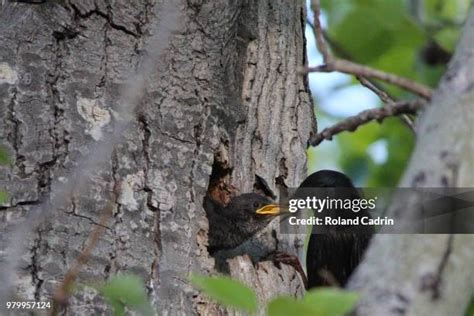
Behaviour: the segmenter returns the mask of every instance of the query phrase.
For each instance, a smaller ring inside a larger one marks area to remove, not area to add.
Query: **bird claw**
[[[278,268],[282,267],[281,266],[280,263],[286,264],[293,267],[297,270],[297,267],[301,267],[300,261],[297,256],[293,255],[290,255],[289,253],[277,251],[273,256],[273,261]]]
[[[275,265],[279,268],[281,268],[282,263],[290,266],[294,268],[296,272],[298,272],[300,275],[306,289],[308,289],[308,283],[307,278],[304,271],[302,267],[299,259],[296,255],[292,255],[284,252],[276,251],[273,255],[273,261]]]

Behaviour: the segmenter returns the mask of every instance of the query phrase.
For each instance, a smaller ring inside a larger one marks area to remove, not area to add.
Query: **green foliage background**
[[[322,9],[327,21],[326,31],[330,40],[333,54],[363,64],[412,79],[434,88],[446,68],[446,62],[436,60],[452,53],[470,6],[470,0],[321,0]],[[371,123],[364,126],[352,133],[344,132],[334,137],[333,144],[327,144],[327,140],[319,146],[308,150],[310,172],[323,168],[327,160],[336,161],[339,168],[353,179],[360,186],[376,186],[387,187],[396,186],[407,162],[414,145],[414,135],[406,125],[398,118],[384,120],[383,124]],[[370,146],[380,141],[384,143],[387,149],[387,160],[377,163],[368,153]],[[327,122],[331,125],[344,118],[332,116],[317,105],[320,100],[315,99],[317,122]],[[392,86],[380,83],[395,99],[410,99],[415,97],[406,92]],[[353,80],[347,85],[336,89],[341,89],[351,85],[360,85],[357,80]]]

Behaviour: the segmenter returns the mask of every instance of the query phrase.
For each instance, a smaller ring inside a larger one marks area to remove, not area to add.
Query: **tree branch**
[[[336,59],[338,60],[333,60],[328,63],[314,67],[308,67],[305,72],[332,72],[336,71],[357,76],[369,77],[381,80],[395,85],[410,91],[426,99],[430,99],[432,95],[432,90],[428,87],[424,85],[399,76],[376,69],[349,61],[342,59]]]
[[[324,130],[310,138],[309,143],[312,146],[317,146],[324,140],[331,140],[333,136],[344,131],[355,131],[360,126],[375,119],[380,122],[387,117],[403,114],[414,114],[418,110],[422,108],[426,105],[426,102],[419,100],[414,101],[403,101],[390,104],[380,108],[365,110],[354,116],[348,118]]]
[[[317,47],[323,57],[324,64],[325,63],[329,63],[332,59],[332,57],[326,44],[319,17],[320,17],[320,1],[318,0],[313,0],[312,2],[312,6],[314,13],[313,29],[317,45]]]

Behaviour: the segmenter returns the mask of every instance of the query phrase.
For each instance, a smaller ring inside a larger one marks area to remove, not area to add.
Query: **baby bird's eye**
[[[253,206],[254,208],[258,208],[260,205],[260,203],[258,202],[253,202]]]

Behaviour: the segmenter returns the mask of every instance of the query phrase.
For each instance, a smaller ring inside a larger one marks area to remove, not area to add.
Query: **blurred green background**
[[[321,0],[322,12],[321,19],[326,36],[333,55],[409,78],[435,88],[453,52],[463,24],[470,7],[470,0]],[[399,118],[389,118],[381,124],[375,122],[367,124],[353,132],[344,132],[335,136],[332,141],[324,141],[318,146],[308,150],[308,162],[309,172],[327,168],[343,171],[351,177],[358,186],[378,187],[389,187],[396,186],[406,166],[415,142],[415,133]],[[354,115],[363,110],[384,105],[375,94],[363,86],[353,77],[337,73],[310,73],[310,84],[315,103],[315,110],[319,131],[349,116]],[[310,1],[308,1],[308,23],[306,29],[308,56],[310,66],[322,64],[322,59],[316,48],[312,29],[313,15]],[[378,82],[395,100],[410,99],[417,97],[393,86]]]

